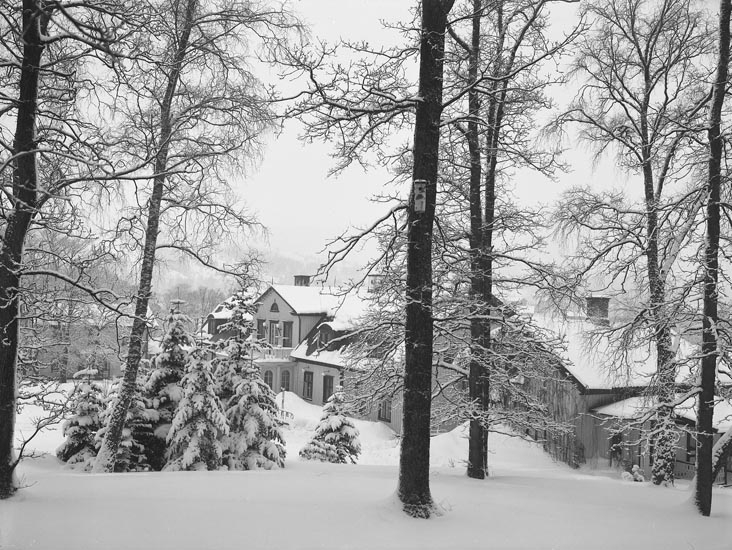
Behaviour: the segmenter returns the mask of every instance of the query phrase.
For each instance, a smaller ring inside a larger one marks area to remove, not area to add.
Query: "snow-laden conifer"
[[[157,412],[148,408],[142,396],[143,386],[139,382],[136,387],[124,422],[120,444],[118,448],[114,469],[115,472],[141,471],[147,471],[151,469],[147,455],[149,442],[156,440],[152,429],[152,420],[157,418]],[[95,436],[95,443],[98,451],[101,446],[107,431],[108,423],[116,404],[121,383],[118,379],[112,386],[110,393],[106,401],[106,409],[101,413],[102,427]]]
[[[214,375],[216,382],[217,394],[226,407],[234,394],[237,387],[242,380],[242,372],[245,365],[252,365],[252,352],[255,347],[252,337],[253,333],[253,320],[257,307],[255,303],[256,296],[250,291],[241,290],[228,299],[224,304],[229,312],[229,320],[219,327],[221,332],[228,334],[227,338],[219,342],[217,348],[217,357],[214,361]]]
[[[96,370],[84,369],[74,374],[74,378],[78,380],[71,394],[69,407],[74,414],[63,423],[63,434],[66,439],[57,449],[56,454],[59,459],[70,464],[76,464],[85,463],[96,456],[95,435],[102,425],[100,415],[104,407],[104,391],[100,384],[90,379],[96,374]]]
[[[182,396],[181,381],[185,371],[188,350],[196,346],[196,342],[185,326],[190,322],[186,316],[178,312],[171,311],[168,321],[168,329],[161,344],[162,350],[151,360],[151,371],[143,387],[143,397],[149,410],[147,414],[151,421],[154,437],[147,444],[147,458],[152,469],[161,470],[165,464],[166,440],[174,414]]]
[[[247,469],[284,467],[285,452],[279,413],[274,394],[261,378],[252,356],[256,344],[253,339],[253,319],[256,311],[255,296],[251,291],[239,291],[226,302],[225,306],[230,312],[229,321],[221,326],[221,331],[230,335],[218,345],[215,374],[218,394],[225,406],[230,429],[229,435],[224,438],[224,464],[231,469]]]
[[[216,470],[221,466],[222,452],[221,439],[229,433],[227,419],[220,401],[216,395],[211,363],[205,356],[206,351],[195,349],[189,354],[185,374],[181,382],[182,388],[182,398],[178,404],[167,438],[168,445],[166,470]]]
[[[322,416],[316,428],[312,439],[300,452],[300,457],[309,460],[318,460],[326,462],[341,463],[350,462],[355,464],[361,449],[358,430],[351,419],[347,415],[348,408],[345,402],[345,396],[340,386],[324,406]]]
[[[226,412],[231,431],[226,439],[227,465],[230,469],[247,469],[284,467],[285,454],[284,441],[281,431],[282,422],[280,417],[275,395],[271,389],[262,379],[257,368],[246,364],[242,372],[242,379],[230,401]]]

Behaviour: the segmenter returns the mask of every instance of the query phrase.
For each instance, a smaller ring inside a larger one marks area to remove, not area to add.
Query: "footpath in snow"
[[[685,484],[670,489],[623,481],[618,476],[590,475],[553,462],[536,445],[502,435],[490,435],[492,477],[484,481],[469,480],[463,472],[467,446],[463,428],[432,438],[432,495],[444,510],[443,516],[425,521],[405,517],[395,497],[399,443],[390,429],[379,423],[356,421],[364,451],[358,465],[338,465],[304,462],[297,457],[319,419],[320,409],[287,392],[284,405],[295,417],[286,432],[288,458],[286,469],[272,471],[143,473],[91,475],[67,469],[51,455],[22,463],[19,471],[28,487],[11,500],[0,502],[0,549],[96,550],[101,549],[383,549],[665,549],[729,550],[732,546],[732,490],[715,490],[713,517],[699,518],[689,504],[690,492]],[[61,441],[60,430],[46,432],[33,446],[38,450],[52,453]],[[29,407],[19,419],[19,426],[28,429]]]

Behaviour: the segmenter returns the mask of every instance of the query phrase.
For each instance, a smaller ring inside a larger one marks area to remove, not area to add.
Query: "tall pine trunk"
[[[124,377],[117,401],[110,417],[108,428],[101,448],[97,456],[93,471],[98,473],[113,472],[128,409],[135,391],[139,366],[142,355],[142,347],[146,324],[148,305],[151,294],[161,207],[164,191],[170,141],[172,133],[173,119],[172,105],[180,79],[181,70],[188,46],[198,4],[198,0],[187,0],[184,16],[180,24],[180,33],[178,41],[172,45],[175,49],[165,92],[161,106],[159,131],[157,143],[158,149],[155,160],[153,186],[148,206],[148,217],[138,290],[136,299],[135,316],[131,332]]]
[[[708,140],[709,151],[706,214],[706,236],[704,266],[702,355],[701,368],[701,391],[698,398],[695,493],[695,503],[701,515],[710,516],[712,504],[712,487],[714,479],[713,456],[713,425],[714,391],[718,353],[717,349],[719,242],[720,238],[720,207],[721,163],[723,151],[723,138],[721,134],[721,115],[728,78],[729,61],[731,0],[720,0],[719,39],[716,75],[712,91],[712,103],[709,115]]]
[[[417,105],[414,138],[414,157],[413,180],[426,180],[426,207],[424,212],[415,212],[414,191],[408,217],[405,348],[406,353],[403,408],[403,429],[399,468],[398,495],[406,512],[415,517],[429,518],[434,508],[429,485],[430,429],[432,378],[433,326],[432,309],[432,238],[436,199],[443,81],[444,45],[448,13],[452,7],[454,0],[423,0],[420,48],[419,101]]]
[[[26,235],[36,211],[38,179],[36,167],[36,126],[39,80],[41,61],[45,46],[42,37],[48,25],[48,14],[32,0],[24,0],[22,17],[23,33],[23,53],[17,105],[17,119],[13,149],[13,210],[9,216],[0,251],[0,498],[7,498],[17,490],[14,471],[17,462],[14,449],[14,434],[17,399],[17,367],[20,272]]]

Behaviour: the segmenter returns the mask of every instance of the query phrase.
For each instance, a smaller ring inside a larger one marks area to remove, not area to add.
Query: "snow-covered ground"
[[[288,459],[284,470],[244,472],[184,472],[92,475],[64,469],[53,456],[26,461],[18,469],[27,487],[11,500],[0,502],[0,549],[40,548],[57,550],[114,549],[321,549],[470,549],[680,549],[719,550],[732,548],[732,489],[715,490],[713,517],[701,518],[691,509],[687,484],[670,489],[623,481],[619,477],[577,471],[553,462],[535,445],[501,435],[490,435],[492,477],[483,482],[467,479],[462,462],[467,454],[467,442],[460,428],[432,439],[432,495],[444,510],[443,516],[428,521],[405,517],[394,495],[397,475],[398,447],[392,432],[383,424],[357,421],[364,452],[357,466],[301,462],[296,455],[320,417],[320,410],[288,392],[284,407],[296,416],[286,432]],[[58,430],[44,433],[31,447],[51,453],[62,439]],[[19,418],[19,426],[26,431],[34,411],[29,406]]]

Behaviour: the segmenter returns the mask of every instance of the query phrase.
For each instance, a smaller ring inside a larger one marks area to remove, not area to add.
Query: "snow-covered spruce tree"
[[[316,428],[312,439],[300,452],[300,457],[309,460],[318,460],[326,462],[341,463],[350,462],[354,465],[362,448],[358,438],[359,432],[350,418],[346,415],[347,409],[343,389],[339,387],[329,399],[323,409],[323,414]]]
[[[231,431],[226,439],[226,465],[231,469],[255,469],[259,468],[270,469],[274,467],[284,467],[285,454],[284,441],[281,431],[282,422],[279,417],[279,410],[274,392],[262,379],[257,368],[246,363],[242,371],[242,379],[230,401],[226,413]]]
[[[253,331],[253,320],[257,307],[255,303],[256,296],[250,291],[240,290],[224,304],[231,313],[229,321],[220,326],[220,330],[231,335],[218,343],[218,356],[214,361],[214,374],[217,394],[226,407],[234,395],[237,387],[242,380],[242,372],[245,364],[251,363],[251,355],[254,345],[250,338]]]
[[[63,423],[63,434],[66,438],[56,452],[57,458],[69,464],[76,464],[83,463],[96,456],[95,433],[102,427],[101,413],[104,407],[103,398],[103,389],[98,383],[90,380],[97,372],[86,369],[73,374],[75,378],[81,379],[74,388],[70,398],[70,407],[75,413]]]
[[[168,321],[168,330],[162,341],[162,351],[152,359],[151,370],[143,389],[143,396],[149,410],[147,414],[151,421],[154,437],[147,444],[147,456],[151,469],[160,471],[165,465],[166,439],[178,404],[182,398],[181,383],[185,370],[188,353],[185,348],[197,346],[194,339],[185,327],[189,321],[186,316],[178,312],[171,311]]]
[[[222,458],[222,446],[221,441],[229,432],[228,422],[221,403],[216,395],[211,363],[205,356],[206,351],[196,348],[188,356],[185,374],[181,382],[182,388],[182,398],[178,404],[167,438],[168,445],[167,462],[164,469],[169,471],[186,470],[215,470],[220,467]]]
[[[152,441],[157,441],[153,432],[151,418],[157,418],[157,411],[148,409],[146,403],[142,396],[143,385],[138,383],[129,407],[123,428],[121,441],[118,449],[114,468],[114,472],[147,471],[151,469],[147,456],[147,446]],[[107,401],[107,406],[100,416],[103,427],[96,433],[95,442],[97,452],[101,446],[107,431],[108,423],[117,401],[120,387],[121,380],[117,380],[113,386]],[[87,468],[91,469],[93,465],[90,461]]]
[[[251,291],[241,290],[226,302],[226,306],[231,312],[229,321],[220,328],[231,335],[220,343],[215,372],[217,394],[225,405],[231,433],[223,440],[223,464],[234,470],[264,468],[269,469],[275,466],[284,466],[284,442],[280,429],[279,411],[272,391],[262,380],[256,367],[252,362],[252,352],[255,346],[251,338],[253,327],[253,316],[256,311],[255,296]]]

